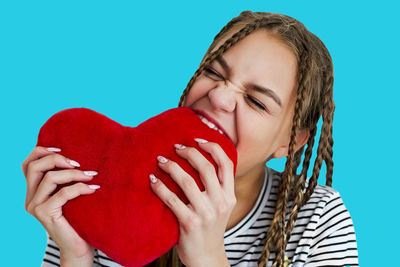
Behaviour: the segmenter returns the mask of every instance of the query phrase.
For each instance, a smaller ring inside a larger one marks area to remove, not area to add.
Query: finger
[[[63,156],[55,153],[43,157],[34,161],[32,161],[28,164],[27,175],[26,177],[27,181],[27,187],[26,204],[29,203],[36,191],[39,184],[43,177],[45,172],[55,168],[56,167],[62,168],[66,168],[70,169],[76,167],[71,164],[76,164],[72,162],[74,162]]]
[[[189,201],[197,212],[204,213],[206,212],[205,208],[204,197],[201,192],[193,178],[187,173],[175,162],[171,160],[165,158],[165,157],[160,156],[157,158],[159,162],[158,166],[165,172],[169,174],[173,180],[177,183],[182,190]]]
[[[90,181],[98,172],[89,171],[91,172],[76,170],[60,170],[58,171],[50,171],[46,173],[39,185],[38,188],[31,201],[28,205],[36,206],[41,203],[47,200],[59,184],[63,184],[74,181]]]
[[[36,146],[31,152],[26,159],[22,162],[21,167],[25,177],[26,177],[27,174],[27,170],[29,162],[36,160],[47,155],[53,154],[53,153],[62,151],[61,150],[61,149],[53,147],[50,147]]]
[[[199,147],[211,155],[213,159],[216,163],[218,167],[218,177],[223,191],[230,194],[234,195],[234,165],[232,161],[218,143],[213,142],[199,143]]]
[[[177,218],[181,223],[186,223],[195,213],[189,209],[188,206],[183,203],[176,194],[169,190],[161,180],[154,176],[154,173],[149,175],[151,187],[153,191],[161,200],[166,206],[170,208]]]
[[[182,150],[178,144],[176,152],[180,157],[184,158],[189,161],[189,162],[199,173],[200,178],[208,193],[213,196],[220,195],[221,193],[221,186],[217,176],[215,168],[210,161],[205,158],[198,149],[191,147],[184,147]]]
[[[36,209],[33,207],[34,212],[34,216],[38,218],[41,222],[48,223],[50,222],[47,220],[55,221],[63,217],[62,214],[62,209],[60,209],[66,202],[75,198],[81,195],[85,195],[93,193],[100,188],[98,185],[89,185],[79,182],[72,185],[64,187],[51,197],[45,202],[39,205]]]
[[[31,214],[37,218],[42,224],[51,237],[56,241],[59,246],[63,244],[66,251],[70,251],[71,247],[81,242],[82,239],[72,227],[63,215],[62,207],[67,202],[81,195],[87,195],[95,192],[98,186],[92,187],[92,188],[85,184],[81,183],[77,183],[70,186],[65,187],[59,191],[47,201],[34,208]]]

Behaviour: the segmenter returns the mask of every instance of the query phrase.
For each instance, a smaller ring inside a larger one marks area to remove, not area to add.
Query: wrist
[[[219,251],[221,252],[217,254],[213,261],[212,261],[206,266],[221,267],[230,267],[230,265],[226,255],[225,247],[221,247],[223,248]]]
[[[189,264],[184,264],[188,267],[230,267],[230,264],[228,260],[226,255],[225,248],[219,253],[218,254],[214,254],[214,256],[210,257],[206,257],[202,258],[200,262]]]
[[[220,251],[219,256],[216,261],[214,265],[212,266],[226,267],[230,267],[230,263],[229,262],[226,255],[225,247],[223,246]]]
[[[84,255],[78,257],[65,254],[60,251],[60,266],[63,267],[83,267],[88,266],[92,267],[93,266],[94,256],[94,249],[88,253]]]

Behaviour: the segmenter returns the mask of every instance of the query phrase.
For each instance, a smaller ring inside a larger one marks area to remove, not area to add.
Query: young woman
[[[333,169],[332,153],[332,124],[334,108],[333,95],[333,66],[329,53],[321,41],[297,20],[281,14],[245,11],[228,23],[215,38],[180,99],[179,106],[186,106],[199,111],[218,123],[218,127],[223,128],[235,144],[238,154],[237,172],[234,178],[232,163],[218,144],[199,139],[199,147],[211,154],[218,166],[217,172],[197,149],[180,144],[176,144],[176,153],[187,160],[199,173],[206,190],[201,193],[188,174],[172,161],[159,156],[159,167],[170,175],[184,191],[190,202],[187,206],[177,198],[160,180],[149,174],[151,189],[175,214],[179,222],[180,238],[175,248],[148,266],[349,266],[358,266],[357,248],[352,220],[339,195],[331,186]],[[56,153],[54,148],[36,147],[21,165],[27,181],[26,209],[42,223],[49,235],[43,266],[108,266],[119,266],[100,251],[91,246],[78,236],[62,215],[62,206],[69,200],[83,194],[95,193],[96,186],[87,186],[95,174],[72,169],[78,165]],[[312,176],[307,178],[319,117],[323,120]],[[269,159],[287,157],[285,168],[282,174],[265,166]],[[326,186],[316,185],[323,160],[327,167]],[[71,181],[77,182],[50,197],[57,185]],[[297,172],[306,145],[301,172]],[[55,166],[66,170],[48,171]]]

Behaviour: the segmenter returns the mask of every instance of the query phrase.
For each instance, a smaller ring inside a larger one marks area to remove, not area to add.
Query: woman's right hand
[[[84,171],[73,169],[80,166],[76,162],[56,153],[53,148],[48,149],[37,145],[23,162],[21,167],[27,182],[27,188],[25,206],[26,211],[35,217],[44,227],[50,236],[60,248],[60,260],[63,266],[72,265],[78,266],[93,265],[94,248],[79,236],[71,226],[63,215],[62,211],[62,207],[66,202],[79,196],[94,193],[98,187],[94,185],[88,185],[82,182],[89,182],[97,172],[89,173],[85,174]],[[64,187],[56,193],[52,195],[58,185],[64,184],[73,181],[77,181],[74,184]],[[56,167],[61,168],[65,168],[65,170],[50,171]]]

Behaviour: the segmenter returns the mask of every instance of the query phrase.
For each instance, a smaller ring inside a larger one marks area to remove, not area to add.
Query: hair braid
[[[317,150],[317,156],[314,162],[313,174],[312,175],[309,180],[309,183],[305,193],[304,194],[303,205],[308,201],[316,186],[321,166],[323,161],[322,154],[324,151],[325,142],[325,138],[321,137],[320,136],[319,143]]]
[[[312,156],[312,150],[314,145],[316,133],[317,131],[317,127],[316,125],[311,129],[310,133],[310,137],[307,144],[307,148],[305,152],[305,156],[304,156],[302,172],[301,172],[300,176],[307,177],[307,173],[309,168],[310,160]],[[304,189],[303,187],[302,189]],[[304,187],[304,184],[303,185]]]
[[[296,176],[297,174],[297,170],[301,162],[301,158],[304,151],[304,146],[302,147],[296,152],[295,151],[294,157],[293,168],[292,173],[293,171],[293,176]],[[290,199],[291,199],[290,195],[289,198]]]
[[[326,147],[328,143],[328,138],[331,132],[329,122],[330,112],[326,110],[330,107],[331,98],[329,94],[326,94],[323,103],[322,107],[324,107],[322,112],[323,122],[321,129],[321,133],[319,141],[317,152],[317,156],[314,163],[314,167],[312,176],[310,179],[309,184],[306,191],[304,195],[303,203],[307,202],[311,196],[317,184],[318,178],[322,164],[325,159],[326,155]],[[333,161],[332,164],[333,166]]]
[[[292,229],[293,230],[295,222],[297,218],[298,213],[301,207],[305,204],[304,199],[304,189],[310,162],[312,155],[312,150],[314,145],[316,132],[317,132],[317,128],[318,116],[314,116],[310,121],[311,125],[308,125],[308,128],[310,128],[310,136],[307,143],[307,149],[306,149],[301,173],[295,178],[298,178],[294,181],[292,189],[293,195],[293,205],[291,210],[289,216],[286,228],[286,240],[289,240]],[[307,64],[302,64],[308,67],[312,64],[310,62]],[[298,152],[302,153],[304,147],[300,150]]]
[[[307,175],[308,170],[309,168],[310,160],[312,156],[312,151],[315,139],[315,137],[317,130],[317,126],[315,125],[310,131],[310,136],[307,143],[307,147],[305,152],[304,154],[304,158],[301,172],[298,176],[294,171],[294,173],[297,177],[297,178],[294,182],[292,188],[293,194],[297,193],[299,190],[302,191],[304,190],[305,182]],[[304,145],[297,153],[301,156],[304,151]],[[292,196],[290,199],[294,200],[296,196]]]
[[[295,221],[296,221],[298,213],[303,204],[303,200],[305,183],[306,178],[311,156],[312,156],[312,150],[315,138],[317,127],[314,127],[310,133],[310,137],[307,146],[303,163],[302,172],[298,175],[293,187],[293,207],[290,212],[289,217],[286,228],[286,240],[289,240],[292,229],[293,231]],[[298,150],[301,151],[303,150]]]
[[[333,70],[332,61],[328,51],[322,42],[314,34],[311,39],[315,40],[316,49],[321,52],[317,54],[320,62],[324,62],[324,65],[320,66],[321,72],[322,70],[321,76],[325,78],[322,85],[324,94],[322,94],[322,102],[319,109],[322,114],[323,123],[321,129],[321,133],[317,153],[317,157],[314,164],[313,176],[310,179],[309,185],[305,193],[304,203],[308,201],[316,186],[322,162],[325,161],[327,170],[326,177],[326,185],[331,186],[332,182],[333,166],[333,139],[332,135],[333,127],[333,115],[335,107],[334,108],[333,93]]]
[[[327,172],[326,175],[326,185],[331,186],[332,186],[333,164],[333,129],[333,120],[335,105],[334,107],[334,102],[332,101],[333,95],[333,76],[330,77],[328,77],[327,85],[329,89],[329,97],[327,93],[327,96],[329,104],[329,105],[326,112],[327,112],[327,117],[326,115],[327,122],[328,134],[326,142],[326,147],[324,155],[324,159],[326,163]]]
[[[292,178],[297,169],[295,161],[295,157],[294,157],[298,131],[301,125],[301,115],[304,105],[304,101],[307,90],[304,87],[304,70],[307,66],[308,57],[304,54],[302,54],[298,72],[299,78],[299,86],[294,111],[288,153],[284,171],[282,175],[282,180],[280,184],[275,214],[267,234],[266,243],[262,252],[262,256],[259,261],[259,267],[264,266],[268,260],[270,251],[272,248],[277,251],[277,255],[273,264],[273,266],[282,266],[285,253],[287,241],[285,217],[286,219],[287,204],[292,182]]]
[[[292,195],[291,199],[296,203],[296,197],[295,195],[304,190],[306,177],[307,177],[307,173],[309,168],[310,160],[312,156],[312,151],[315,139],[315,134],[316,136],[317,129],[316,124],[315,126],[310,132],[310,136],[307,143],[307,147],[305,152],[304,154],[304,158],[301,172],[298,176],[295,172],[296,178],[293,183],[292,190]],[[301,157],[304,150],[304,146],[295,154],[299,153]],[[301,203],[299,203],[300,205],[301,207]]]

